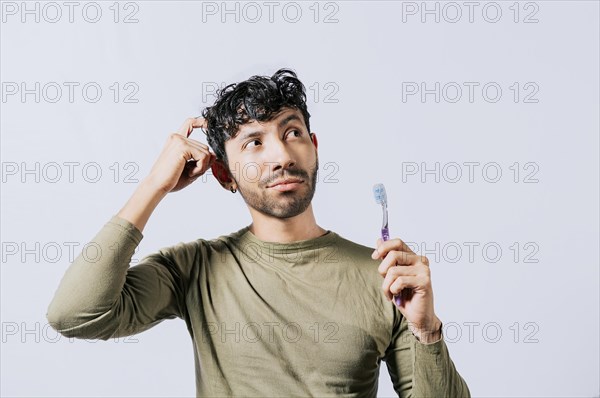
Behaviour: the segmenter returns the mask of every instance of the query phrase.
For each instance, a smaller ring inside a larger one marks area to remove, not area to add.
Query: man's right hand
[[[155,188],[164,193],[174,192],[182,189],[189,185],[206,172],[211,166],[216,157],[216,155],[210,151],[207,145],[195,140],[188,138],[194,128],[206,128],[206,120],[201,117],[187,119],[178,131],[170,135],[159,157],[153,166],[147,178]]]

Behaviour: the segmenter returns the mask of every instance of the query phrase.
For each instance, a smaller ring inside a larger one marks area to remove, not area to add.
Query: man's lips
[[[303,180],[295,178],[290,178],[288,179],[280,180],[268,186],[268,188],[272,188],[275,187],[279,185],[288,185],[297,183],[301,183],[304,181]]]
[[[299,187],[303,182],[303,180],[297,179],[285,179],[287,180],[283,180],[276,182],[268,187],[269,188],[282,192],[287,191],[293,190]]]

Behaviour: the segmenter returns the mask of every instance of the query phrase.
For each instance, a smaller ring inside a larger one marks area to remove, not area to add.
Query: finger
[[[182,155],[188,164],[191,160],[193,163],[197,163],[205,158],[210,157],[210,154],[208,150],[203,148],[199,148],[193,145],[190,145],[186,143],[182,148]],[[189,166],[186,164],[187,167],[191,167]]]
[[[196,117],[198,118],[194,118],[194,120],[192,123],[191,128],[188,133],[187,136],[189,137],[195,128],[201,128],[204,130],[208,129],[207,128],[207,120],[201,117]]]
[[[381,263],[377,269],[377,271],[384,279],[391,271],[397,275],[416,275],[422,271],[420,265],[400,265],[395,263],[397,262],[393,261],[391,262]]]
[[[413,289],[421,287],[422,283],[422,278],[418,276],[403,276],[394,280],[394,282],[390,285],[389,290],[391,296],[396,295],[401,293],[403,289]]]
[[[215,154],[206,149],[199,149],[203,155],[203,157],[204,157],[208,158],[211,163],[217,158]],[[193,158],[190,160],[200,160],[200,158]]]
[[[195,177],[203,174],[209,169],[216,158],[216,155],[207,152],[203,158],[197,160],[194,164],[195,165],[189,172],[189,177]]]
[[[382,261],[377,270],[381,276],[385,277],[390,270],[394,268],[405,268],[409,271],[404,272],[405,275],[415,275],[418,271],[418,263],[415,258],[408,258],[415,255],[401,251],[395,255],[396,251],[388,254],[386,258]]]
[[[390,273],[384,280],[382,284],[382,289],[384,293],[388,300],[392,300],[393,296],[401,291],[402,289],[398,290],[399,287],[413,287],[411,285],[415,284],[417,280],[417,276],[396,276]],[[394,292],[392,292],[391,288],[393,284],[396,284]]]
[[[202,161],[188,161],[185,167],[184,174],[184,175],[188,177],[189,178],[194,178],[198,177],[203,174],[202,169]]]
[[[206,143],[189,138],[187,138],[187,142],[188,142],[202,148],[209,149],[209,147]]]
[[[196,128],[207,128],[207,121],[205,118],[201,117],[196,117],[195,119],[194,117],[193,127]]]
[[[202,175],[208,171],[208,170],[211,166],[213,161],[211,157],[207,157],[207,158],[201,160],[195,163],[196,166],[191,170],[190,171],[190,177],[196,177]]]
[[[398,238],[391,239],[384,241],[379,237],[377,241],[377,246],[374,252],[378,254],[383,255],[391,250],[400,250],[415,254],[409,246],[405,242]]]
[[[170,137],[176,140],[176,144],[185,150],[186,150],[190,147],[193,147],[199,150],[210,152],[210,147],[206,144],[202,142],[188,138],[185,138],[181,131],[176,132],[171,134]]]
[[[387,255],[378,267],[378,271],[380,275],[385,276],[392,267],[399,265],[403,268],[409,268],[414,275],[416,273],[415,269],[418,268],[419,260],[419,256],[405,252],[392,251]]]
[[[390,274],[397,276],[404,275],[419,275],[423,270],[418,266],[412,265],[410,266],[392,266],[387,269],[386,272],[380,272],[381,276],[385,278]]]
[[[377,246],[372,254],[372,258],[375,259],[381,258],[387,254],[391,250],[398,250],[407,252],[413,254],[415,254],[405,242],[398,238],[391,239],[387,241],[382,241],[380,237],[377,241]]]
[[[206,145],[190,139],[184,140],[184,144],[195,148],[200,151],[207,156],[213,157],[216,158],[216,156],[212,151],[211,153],[210,147]],[[195,160],[197,159],[193,158],[191,158]]]
[[[192,132],[194,128],[206,128],[206,119],[199,117],[189,118],[184,121],[177,133],[186,137],[187,139]]]
[[[195,118],[187,118],[178,130],[177,129],[177,134],[184,135],[182,136],[187,137],[193,128],[192,126],[194,122]]]
[[[197,150],[201,153],[207,156],[210,155],[210,152],[208,148],[204,146],[196,145],[190,145],[190,147],[192,147]],[[196,160],[198,159],[193,158]]]

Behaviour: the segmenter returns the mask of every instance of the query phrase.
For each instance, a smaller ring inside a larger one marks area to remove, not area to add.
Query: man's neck
[[[303,213],[291,218],[284,219],[280,219],[252,211],[253,223],[249,226],[249,230],[259,239],[268,242],[287,243],[316,238],[324,235],[327,231],[316,224],[311,204]]]

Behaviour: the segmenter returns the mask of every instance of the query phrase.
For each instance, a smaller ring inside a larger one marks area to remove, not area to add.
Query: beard
[[[314,167],[308,174],[305,170],[293,169],[289,169],[282,174],[268,180],[259,184],[258,188],[254,189],[243,186],[234,178],[240,194],[248,206],[265,215],[282,219],[296,216],[304,212],[310,204],[314,195],[316,188],[318,165],[318,155]],[[302,179],[304,181],[297,189],[288,191],[280,192],[267,188],[268,184],[276,179],[294,177]]]

